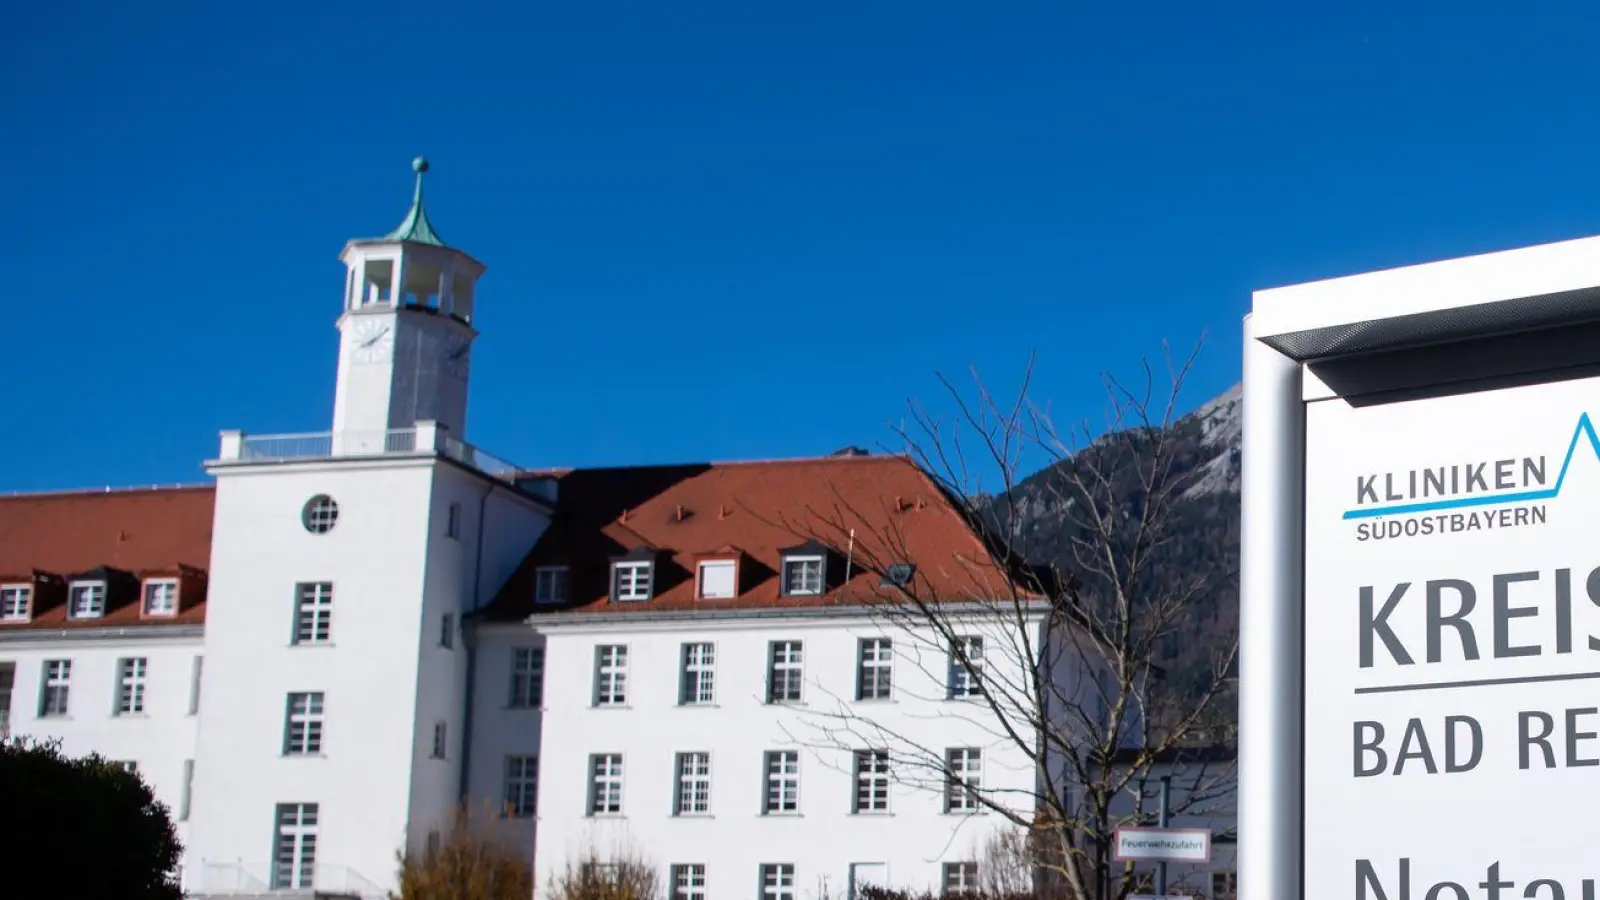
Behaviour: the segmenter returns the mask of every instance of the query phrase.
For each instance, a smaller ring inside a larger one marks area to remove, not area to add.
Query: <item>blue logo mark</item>
[[[1390,515],[1399,515],[1486,506],[1494,506],[1557,498],[1560,493],[1581,437],[1587,437],[1589,446],[1600,461],[1600,440],[1588,414],[1584,413],[1579,418],[1553,487],[1537,490],[1489,495],[1481,494],[1440,500],[1351,509],[1343,513],[1342,519],[1348,520]]]

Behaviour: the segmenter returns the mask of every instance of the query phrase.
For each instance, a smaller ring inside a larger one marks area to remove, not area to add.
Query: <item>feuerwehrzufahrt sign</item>
[[[1117,861],[1209,862],[1211,855],[1211,832],[1205,829],[1143,827],[1122,827],[1115,830],[1112,857]]]
[[[1337,398],[1310,402],[1306,410],[1304,677],[1304,888],[1306,900],[1596,900],[1600,871],[1600,837],[1584,821],[1600,795],[1600,436],[1600,379],[1586,379],[1360,406]]]

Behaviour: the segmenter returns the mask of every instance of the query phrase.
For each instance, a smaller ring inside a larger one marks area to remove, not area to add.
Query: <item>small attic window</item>
[[[0,585],[0,621],[9,622],[26,622],[29,618],[32,586],[25,584]]]
[[[535,602],[539,604],[557,604],[567,602],[568,569],[564,566],[541,566],[535,572]]]
[[[881,584],[882,586],[905,587],[910,584],[915,572],[915,564],[905,563],[895,563],[887,567]]]
[[[797,596],[820,595],[823,591],[825,568],[825,557],[819,554],[811,555],[797,553],[784,556],[782,566],[783,593],[788,596]]]
[[[107,586],[105,581],[97,580],[93,581],[77,581],[72,583],[69,590],[69,616],[74,619],[101,618],[105,612]]]
[[[611,567],[610,596],[613,602],[642,602],[650,599],[653,594],[655,567],[657,551],[649,547],[639,547],[622,556],[613,558]]]
[[[711,560],[700,562],[697,567],[697,596],[701,599],[731,599],[737,595],[737,560]]]
[[[143,615],[155,617],[176,615],[178,608],[179,581],[174,578],[153,578],[145,581],[143,588]]]

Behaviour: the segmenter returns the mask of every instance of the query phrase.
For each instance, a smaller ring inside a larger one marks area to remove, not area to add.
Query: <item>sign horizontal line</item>
[[[1439,682],[1425,682],[1395,685],[1360,687],[1353,689],[1356,695],[1370,694],[1412,692],[1430,690],[1570,681],[1591,680],[1600,679],[1600,672],[1571,673],[1464,680]]]

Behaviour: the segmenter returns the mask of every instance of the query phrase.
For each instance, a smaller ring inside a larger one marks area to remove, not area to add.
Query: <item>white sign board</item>
[[[1117,861],[1209,862],[1211,854],[1211,832],[1207,829],[1124,827],[1116,830],[1112,857]]]
[[[1585,811],[1600,800],[1600,442],[1589,416],[1600,418],[1600,379],[1587,379],[1358,407],[1341,399],[1315,400],[1306,406],[1303,872],[1304,900],[1453,900],[1486,897],[1561,900],[1600,897],[1600,850]]]

